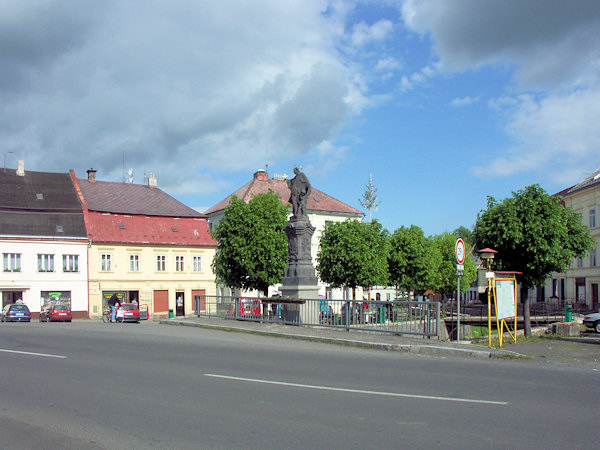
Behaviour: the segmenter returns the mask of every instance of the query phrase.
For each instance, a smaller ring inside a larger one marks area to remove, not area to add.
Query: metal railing
[[[440,328],[440,302],[410,301],[373,301],[309,299],[299,300],[275,298],[207,296],[198,296],[194,305],[194,316],[252,321],[316,327],[328,327],[340,329],[415,335],[426,337],[438,337]]]

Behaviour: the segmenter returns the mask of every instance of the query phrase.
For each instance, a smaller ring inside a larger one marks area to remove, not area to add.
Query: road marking
[[[434,396],[389,392],[385,392],[334,387],[311,385],[256,379],[240,377],[215,374],[203,374],[208,377],[250,382],[268,384],[309,389],[354,393],[359,394],[375,395],[393,397],[413,398],[418,399],[446,401],[469,403],[487,404],[494,405],[508,405],[508,402],[487,400],[449,397]]]
[[[4,349],[0,349],[0,352],[13,353],[26,355],[31,356],[39,356],[46,357],[64,359],[68,357],[66,356],[56,355],[39,353],[20,351],[10,350]]]

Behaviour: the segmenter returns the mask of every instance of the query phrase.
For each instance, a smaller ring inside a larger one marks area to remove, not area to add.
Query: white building
[[[311,223],[316,229],[311,241],[311,255],[315,265],[318,251],[320,235],[327,222],[332,221],[337,222],[352,219],[361,220],[364,213],[312,187],[311,193],[307,201],[306,211]],[[264,170],[259,170],[254,174],[253,179],[220,202],[207,210],[205,213],[208,217],[211,228],[218,226],[233,195],[247,203],[254,195],[268,193],[270,189],[277,195],[282,203],[289,206],[290,190],[286,183],[287,175],[275,175],[272,179]],[[351,294],[348,290],[332,289],[325,284],[320,282],[319,287],[319,295],[323,298],[339,299],[350,298]],[[218,290],[219,295],[231,295],[230,291],[222,287]],[[271,286],[269,290],[269,295],[277,294],[279,286]],[[362,298],[362,289],[357,289],[357,298]]]
[[[88,242],[82,207],[68,173],[25,172],[23,161],[19,161],[19,169],[0,171],[0,250],[2,254],[2,270],[0,274],[0,289],[2,293],[2,306],[19,301],[26,304],[36,319],[43,305],[54,302],[70,303],[74,318],[88,317],[87,262]]]

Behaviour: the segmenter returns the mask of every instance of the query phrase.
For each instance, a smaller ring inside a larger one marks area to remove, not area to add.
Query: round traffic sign
[[[465,259],[465,245],[463,240],[459,238],[456,242],[455,247],[455,251],[456,257],[458,264],[463,264]]]

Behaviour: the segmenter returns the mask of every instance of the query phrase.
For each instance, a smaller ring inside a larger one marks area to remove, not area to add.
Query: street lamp
[[[492,280],[495,274],[491,270],[491,264],[497,252],[496,250],[490,248],[486,248],[479,251],[480,257],[485,260],[487,264],[487,268],[486,277],[488,281],[487,297],[488,301],[487,303],[488,313],[488,346],[491,347],[491,294]]]

